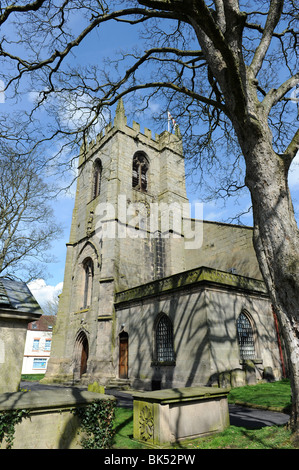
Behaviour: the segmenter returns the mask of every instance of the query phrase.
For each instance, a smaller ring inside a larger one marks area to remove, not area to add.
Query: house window
[[[51,340],[47,339],[45,341],[45,351],[50,351],[51,347]]]
[[[141,152],[137,152],[134,156],[133,159],[132,182],[132,184],[133,188],[138,189],[142,191],[147,191],[148,182],[147,179],[147,174],[149,166],[149,163],[145,155]]]
[[[47,358],[34,358],[33,361],[33,369],[46,369],[47,363]]]
[[[156,327],[156,359],[158,363],[173,362],[174,360],[173,333],[173,329],[172,324],[170,320],[167,315],[163,314],[159,320]]]
[[[33,341],[33,345],[32,349],[35,350],[39,350],[39,339],[34,339]]]
[[[254,340],[253,329],[250,321],[247,315],[243,311],[239,316],[237,320],[237,332],[240,352],[241,360],[254,359],[255,357],[255,351]]]
[[[84,276],[84,283],[83,304],[83,308],[89,308],[91,304],[92,293],[93,275],[93,263],[91,259],[92,258],[88,258],[83,262]]]
[[[102,169],[102,167],[101,160],[97,159],[94,164],[93,169],[93,198],[97,197],[100,194],[101,190]]]

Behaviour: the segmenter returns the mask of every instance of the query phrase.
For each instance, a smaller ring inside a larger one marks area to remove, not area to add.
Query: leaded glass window
[[[237,330],[240,353],[241,359],[245,360],[250,359],[255,359],[255,354],[254,339],[252,326],[246,314],[242,312],[239,316],[237,322]]]
[[[156,330],[156,358],[158,362],[170,362],[174,361],[173,335],[173,331],[172,324],[168,317],[164,314],[160,319],[157,325]]]

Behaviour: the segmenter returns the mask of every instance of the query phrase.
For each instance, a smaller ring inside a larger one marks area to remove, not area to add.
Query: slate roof
[[[0,309],[5,308],[14,309],[26,313],[40,314],[41,315],[43,314],[42,310],[38,303],[26,284],[23,282],[11,280],[6,278],[0,277]]]
[[[6,292],[4,287],[0,279],[0,308],[3,307],[9,307],[10,305],[9,299]]]

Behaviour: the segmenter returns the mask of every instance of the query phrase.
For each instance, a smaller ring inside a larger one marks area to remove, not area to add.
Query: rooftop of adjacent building
[[[37,320],[29,323],[28,326],[28,330],[41,331],[52,331],[54,326],[56,322],[56,315],[43,315]]]
[[[43,315],[42,310],[40,306],[26,284],[25,282],[13,280],[5,277],[0,277],[0,308],[13,309],[19,311]]]

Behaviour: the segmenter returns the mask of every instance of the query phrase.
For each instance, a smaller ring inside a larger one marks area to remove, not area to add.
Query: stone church
[[[128,127],[122,100],[116,110],[115,119],[95,141],[83,145],[79,160],[77,185],[70,237],[67,250],[63,291],[60,297],[57,321],[53,336],[51,356],[44,382],[82,383],[87,384],[96,381],[107,386],[118,380],[138,389],[154,389],[206,385],[225,385],[228,380],[234,385],[249,383],[269,376],[273,379],[281,378],[284,368],[284,358],[276,319],[261,276],[252,243],[252,228],[206,221],[191,216],[186,192],[184,158],[181,138],[178,127],[174,133],[166,131],[154,137],[147,127],[141,132],[139,124],[133,122],[132,127]]]

